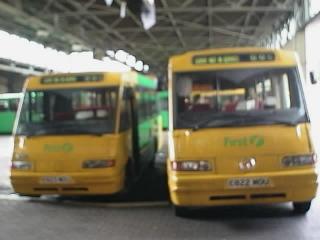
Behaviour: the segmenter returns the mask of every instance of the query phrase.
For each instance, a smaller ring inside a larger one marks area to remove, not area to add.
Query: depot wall
[[[299,57],[303,73],[305,79],[306,79],[307,73],[307,65],[306,46],[306,39],[305,30],[303,30],[298,32],[297,32],[295,36],[292,40],[288,41],[286,45],[283,48],[287,50],[292,50],[297,52]]]
[[[309,74],[312,71],[320,80],[320,15],[311,21],[305,28],[297,33],[294,38],[285,45],[283,49],[293,50],[297,52],[299,56],[302,68],[306,83],[305,92],[309,113],[311,119],[312,127],[312,133],[314,142],[315,144],[316,150],[320,155],[320,140],[319,136],[320,128],[320,109],[319,105],[320,99],[320,81],[318,84],[314,85],[311,84]]]
[[[307,67],[307,71],[309,72],[313,71],[318,78],[320,77],[320,24],[320,15],[314,19],[311,23],[306,26],[305,34],[306,44],[306,49]]]
[[[10,93],[21,92],[23,87],[24,82],[26,78],[26,76],[21,74],[3,71],[0,71],[0,93]]]

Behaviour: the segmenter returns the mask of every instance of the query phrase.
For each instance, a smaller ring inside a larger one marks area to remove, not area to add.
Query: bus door
[[[136,98],[134,92],[132,88],[128,89],[125,90],[125,95],[129,101],[129,120],[131,127],[131,134],[129,142],[131,142],[131,151],[128,166],[131,172],[131,174],[138,174],[140,170],[140,151],[139,144],[138,117],[137,113],[138,111],[138,107]]]

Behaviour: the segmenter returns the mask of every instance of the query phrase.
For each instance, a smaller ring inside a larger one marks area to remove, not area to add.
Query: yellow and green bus
[[[12,134],[16,113],[20,98],[21,98],[21,93],[2,93],[4,94],[0,94],[0,134]]]
[[[157,82],[135,72],[127,73],[86,73],[46,75],[28,78],[25,84],[23,101],[19,107],[14,133],[14,151],[12,159],[11,176],[11,182],[15,192],[22,195],[36,196],[49,194],[66,195],[100,195],[118,193],[128,188],[153,162],[158,143],[159,115],[156,105],[156,94]]]
[[[169,61],[169,135],[168,180],[171,199],[175,207],[175,215],[186,215],[191,207],[223,205],[254,204],[292,202],[296,212],[303,213],[308,211],[317,189],[317,176],[315,168],[316,157],[310,134],[310,123],[303,90],[304,83],[295,52],[257,48],[231,48],[229,49],[213,49],[194,51],[171,57]]]

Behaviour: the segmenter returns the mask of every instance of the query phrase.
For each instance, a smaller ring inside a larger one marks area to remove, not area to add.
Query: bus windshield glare
[[[118,92],[118,88],[114,87],[109,88],[71,89],[32,91],[27,91],[24,98],[16,133],[18,135],[44,135],[67,134],[95,134],[112,133],[115,129],[115,115]]]
[[[303,98],[301,94],[301,85],[296,68],[271,69],[267,68],[255,69],[249,68],[243,69],[192,72],[178,73],[175,74],[174,89],[175,94],[174,105],[174,128],[191,128],[195,129],[227,126],[254,125],[283,124],[294,125],[300,122],[306,122],[307,118]]]

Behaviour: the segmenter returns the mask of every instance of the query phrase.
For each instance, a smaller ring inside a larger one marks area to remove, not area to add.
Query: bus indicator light
[[[314,165],[316,161],[316,155],[314,154],[310,155],[303,155],[291,156],[287,156],[282,159],[282,165],[285,167],[292,167],[301,166],[310,165]]]
[[[115,161],[113,160],[86,160],[88,161],[84,161],[82,165],[82,168],[105,168],[114,167],[115,165]]]
[[[30,170],[32,168],[32,164],[30,162],[26,161],[12,161],[11,167],[12,169],[21,170]]]

